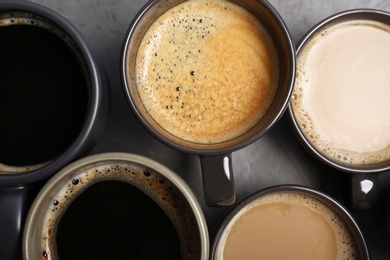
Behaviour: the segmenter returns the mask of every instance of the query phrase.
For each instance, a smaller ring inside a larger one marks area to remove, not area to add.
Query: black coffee
[[[59,222],[56,239],[59,259],[154,259],[180,259],[180,247],[178,234],[173,224],[164,211],[149,197],[143,192],[131,184],[118,181],[104,181],[94,184],[82,193],[69,206]]]
[[[18,24],[9,26],[0,26],[0,159],[0,163],[17,166],[34,164],[49,161],[66,149],[77,136],[81,129],[84,121],[88,104],[88,83],[78,57],[74,54],[74,50],[59,36],[46,29],[33,25]]]

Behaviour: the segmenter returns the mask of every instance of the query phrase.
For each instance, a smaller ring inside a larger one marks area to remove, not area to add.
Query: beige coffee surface
[[[343,223],[334,212],[316,200],[304,195],[289,193],[280,193],[267,195],[246,206],[239,214],[235,216],[222,235],[217,250],[217,259],[227,260],[232,259],[297,259],[301,260],[308,259],[353,259],[357,257],[351,238]]]
[[[328,157],[347,164],[368,164],[380,162],[390,159],[390,27],[376,22],[359,20],[357,21],[345,22],[328,29],[311,42],[304,46],[298,57],[298,74],[292,101],[295,116],[302,130],[312,144],[322,153]]]
[[[241,7],[227,1],[193,0],[181,4],[168,11],[156,20],[146,33],[137,53],[136,79],[138,91],[146,109],[157,123],[171,134],[187,141],[198,143],[217,143],[232,139],[251,129],[266,113],[275,96],[279,74],[278,55],[269,34],[261,23],[252,15]]]

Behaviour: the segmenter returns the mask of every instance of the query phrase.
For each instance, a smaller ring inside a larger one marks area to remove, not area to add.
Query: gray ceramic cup
[[[315,144],[315,140],[305,133],[307,129],[305,124],[300,123],[297,116],[300,112],[295,109],[293,105],[295,95],[300,95],[299,90],[297,85],[295,85],[291,101],[289,107],[289,112],[293,127],[299,139],[305,148],[316,158],[322,162],[340,171],[349,173],[351,177],[350,185],[351,189],[350,196],[351,201],[350,206],[354,211],[368,211],[374,208],[378,198],[377,181],[377,177],[379,173],[386,171],[390,169],[390,160],[377,163],[367,163],[353,164],[346,160],[339,160],[322,151],[324,149],[318,149]],[[306,69],[299,69],[298,65],[300,54],[304,52],[306,46],[308,46],[317,39],[329,29],[345,22],[359,21],[363,20],[380,23],[385,25],[389,25],[390,14],[381,10],[363,9],[354,9],[332,15],[320,22],[312,28],[307,33],[302,39],[297,48],[297,73],[304,75]],[[350,91],[354,91],[352,85]],[[297,76],[296,81],[300,80]],[[352,63],[357,64],[354,60]]]
[[[187,153],[199,155],[202,168],[203,184],[206,203],[211,206],[224,206],[233,204],[235,200],[234,184],[231,153],[256,141],[276,124],[283,114],[288,104],[295,75],[295,49],[287,28],[282,18],[268,1],[237,0],[232,2],[241,6],[257,17],[270,33],[276,47],[280,62],[279,69],[280,73],[279,82],[276,95],[270,107],[263,118],[251,129],[243,134],[231,140],[214,144],[203,144],[186,141],[169,133],[154,121],[143,105],[137,90],[134,73],[137,51],[143,37],[147,30],[158,17],[171,8],[185,1],[181,0],[172,0],[164,1],[154,0],[147,3],[134,19],[128,30],[123,46],[121,67],[124,90],[131,107],[138,118],[147,130],[162,142],[176,149]]]
[[[150,159],[138,155],[123,153],[104,153],[86,157],[67,166],[54,175],[43,187],[31,206],[25,225],[23,241],[23,256],[25,260],[46,259],[58,259],[62,247],[66,254],[70,252],[72,247],[67,243],[58,242],[59,225],[65,225],[61,221],[75,202],[83,196],[93,187],[100,184],[99,192],[106,194],[98,199],[93,195],[92,204],[95,199],[99,209],[105,205],[127,205],[130,216],[137,215],[136,209],[141,210],[146,204],[145,200],[138,200],[139,196],[135,195],[130,198],[126,198],[108,201],[112,198],[107,189],[112,182],[129,185],[127,189],[135,189],[146,195],[162,209],[172,222],[177,232],[180,243],[181,259],[198,259],[207,260],[209,255],[209,242],[207,225],[200,206],[190,187],[176,174],[164,166]],[[152,247],[154,238],[159,240],[161,245],[165,242],[164,233],[158,238],[154,237],[153,232],[143,239],[142,246],[134,247],[135,241],[142,239],[134,235],[138,226],[152,226],[161,219],[154,218],[149,212],[140,213],[143,217],[139,221],[131,221],[132,217],[120,220],[131,222],[129,232],[124,231],[124,223],[116,230],[113,237],[108,236],[97,238],[102,241],[114,240],[122,242],[126,241],[123,247],[114,245],[99,252],[99,257],[106,253],[114,257],[117,251],[130,253],[129,252],[145,250],[140,253],[147,259],[160,259],[158,244]],[[75,213],[76,219],[67,228],[76,229],[77,223],[82,222],[82,229],[88,230],[89,221],[93,221],[94,229],[104,229],[104,219],[95,221],[91,219],[99,219],[99,215],[85,218],[85,214],[89,214],[91,210],[84,210],[79,207]],[[83,246],[87,241],[83,238],[81,247],[77,247],[78,257],[82,254],[88,258],[88,250],[97,250],[101,249],[94,244],[88,249]],[[122,209],[113,216],[114,222],[119,221],[121,215],[125,215],[126,209]],[[110,218],[111,211],[102,213],[106,218]],[[92,230],[82,234],[87,236]],[[128,204],[123,204],[128,200],[132,201]],[[109,229],[109,235],[114,230]],[[117,189],[111,189],[112,193]],[[160,230],[154,230],[157,234]],[[154,257],[149,256],[158,253]],[[171,245],[167,244],[167,248]]]
[[[339,256],[346,252],[345,258],[341,257],[340,259],[369,259],[369,253],[363,236],[356,222],[348,211],[339,203],[329,196],[323,193],[307,187],[295,185],[281,185],[267,188],[259,191],[245,198],[234,207],[225,219],[220,228],[215,238],[213,245],[210,259],[223,259],[223,255],[225,251],[226,243],[227,238],[234,227],[233,224],[238,223],[245,223],[244,220],[240,221],[245,212],[267,204],[277,211],[278,207],[272,204],[276,202],[285,202],[307,207],[311,210],[319,212],[330,223],[335,233],[338,233],[341,239],[339,240],[338,249],[343,248],[342,252],[338,251]],[[257,246],[263,248],[260,254],[275,253],[272,257],[280,258],[281,254],[278,248],[282,247],[289,248],[293,243],[296,247],[295,241],[299,239],[299,235],[290,232],[291,238],[286,239],[282,245],[271,236],[278,237],[281,226],[286,227],[286,225],[280,223],[285,221],[280,219],[280,222],[274,226],[271,224],[257,223],[257,225],[263,227],[262,234],[266,237],[271,237],[263,244]],[[302,223],[296,215],[290,214],[290,209],[286,206],[282,214],[295,217],[294,221],[291,221],[289,225],[296,225],[300,227],[299,232],[305,233],[306,229],[309,230],[316,226],[309,221]],[[302,248],[293,248],[288,257],[285,256],[281,258],[295,258],[294,251],[304,251],[307,246],[306,242],[302,241]],[[240,236],[242,243],[241,247],[244,251],[248,243],[254,242],[252,241],[245,242],[245,236]],[[306,259],[311,259],[310,255],[302,256],[307,253],[299,254]],[[256,230],[256,223],[253,223],[253,229]],[[268,243],[269,248],[263,245]],[[315,241],[314,236],[310,241]],[[263,207],[261,211],[267,211]],[[272,258],[269,254],[267,257]],[[348,247],[343,246],[348,245]]]
[[[43,6],[25,1],[0,1],[0,36],[3,48],[0,57],[2,81],[0,88],[1,97],[0,128],[1,141],[0,166],[0,211],[7,214],[0,214],[0,259],[21,259],[21,232],[29,205],[41,183],[67,164],[89,152],[105,129],[109,103],[108,83],[103,69],[77,29],[68,21],[57,13]],[[66,45],[66,58],[74,57],[77,64],[64,68],[65,60],[59,58],[49,65],[43,62],[63,52]],[[83,84],[74,84],[64,83],[78,77],[83,78]],[[11,38],[18,39],[8,47],[4,47]],[[40,84],[50,77],[51,83]],[[61,68],[54,73],[48,72],[56,68]],[[13,83],[9,83],[10,77],[14,77]],[[9,37],[10,33],[14,33],[14,37]],[[4,107],[4,104],[11,104],[10,106]],[[26,83],[20,83],[23,79]],[[27,87],[27,91],[21,91]]]

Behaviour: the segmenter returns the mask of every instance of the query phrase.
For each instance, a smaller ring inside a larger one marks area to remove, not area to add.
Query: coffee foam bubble
[[[390,145],[389,126],[390,110],[387,106],[390,90],[387,83],[390,79],[386,73],[379,73],[382,69],[389,68],[390,62],[386,53],[390,53],[389,47],[390,39],[390,26],[377,22],[362,20],[355,20],[338,24],[319,32],[301,48],[298,54],[296,83],[292,95],[291,103],[295,119],[301,131],[309,142],[322,154],[329,159],[345,165],[370,165],[390,160]],[[343,83],[336,88],[336,83],[332,83],[332,73],[321,74],[319,80],[315,81],[314,75],[314,61],[316,56],[318,64],[332,64],[326,60],[330,56],[319,59],[320,55],[316,43],[321,43],[323,48],[332,49],[342,56],[343,52],[346,56],[326,71],[334,71],[336,77],[343,77]],[[318,88],[322,93],[316,95],[311,91],[313,81],[328,87]],[[343,37],[348,40],[342,43],[334,37]],[[345,47],[343,51],[336,49]],[[332,84],[336,90],[331,90]],[[379,56],[379,60],[373,60]],[[371,66],[371,59],[374,65]],[[382,37],[379,41],[377,37]],[[382,75],[378,78],[378,73]],[[309,61],[311,65],[307,65]]]
[[[262,24],[252,15],[241,7],[227,1],[194,0],[185,2],[164,13],[147,31],[139,48],[137,57],[136,80],[139,94],[147,111],[159,125],[172,134],[184,140],[199,143],[217,143],[232,139],[251,129],[264,115],[273,101],[278,83],[278,56],[271,37]]]
[[[341,260],[344,259],[356,259],[358,256],[355,242],[348,230],[348,228],[343,220],[330,208],[309,194],[285,191],[283,192],[275,192],[266,194],[257,198],[241,209],[231,220],[224,230],[218,242],[218,246],[216,251],[217,259],[223,259],[224,246],[233,227],[241,217],[251,210],[262,205],[269,205],[275,203],[286,203],[294,205],[300,205],[306,207],[319,214],[329,223],[335,234],[337,247],[337,259]]]
[[[115,162],[113,163],[105,163],[90,169],[81,169],[69,176],[68,182],[63,185],[54,196],[47,198],[51,202],[46,214],[42,234],[42,254],[47,259],[58,259],[56,243],[56,234],[58,225],[62,216],[73,201],[84,191],[94,184],[106,181],[122,181],[130,184],[141,190],[157,203],[165,212],[171,220],[177,230],[179,235],[182,255],[191,259],[195,259],[199,249],[197,234],[194,230],[197,230],[197,223],[192,215],[190,206],[184,197],[172,183],[163,176],[147,168],[140,166],[130,165],[124,162]]]

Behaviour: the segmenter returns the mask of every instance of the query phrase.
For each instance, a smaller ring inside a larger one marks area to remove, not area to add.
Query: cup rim
[[[68,181],[70,174],[78,170],[87,168],[99,163],[120,161],[135,165],[141,165],[163,176],[172,183],[185,198],[191,207],[194,217],[199,228],[200,243],[201,249],[200,255],[202,260],[207,260],[209,256],[209,235],[206,220],[200,205],[195,195],[189,185],[177,174],[158,162],[143,156],[129,153],[119,152],[108,152],[88,156],[80,159],[66,166],[49,179],[35,198],[31,206],[27,216],[23,232],[22,248],[23,258],[27,260],[33,258],[29,249],[34,243],[33,239],[28,239],[33,236],[33,230],[37,221],[37,217],[42,206],[47,204],[47,198],[49,198],[49,192],[53,190],[56,185],[62,182],[66,179]]]
[[[257,191],[251,194],[244,198],[233,207],[223,221],[218,231],[215,236],[212,246],[210,254],[210,259],[216,259],[216,252],[217,246],[223,233],[230,222],[235,216],[238,213],[247,205],[258,198],[268,194],[279,192],[292,192],[296,193],[307,194],[315,199],[320,201],[332,210],[334,210],[338,215],[342,215],[342,219],[349,224],[349,228],[357,237],[356,242],[360,245],[361,249],[364,259],[369,259],[369,255],[368,248],[365,241],[363,234],[360,229],[356,221],[350,212],[340,203],[329,195],[326,194],[320,191],[303,185],[291,184],[283,184],[268,187]]]
[[[46,165],[37,168],[31,165],[25,167],[33,170],[21,173],[0,173],[0,181],[2,186],[11,186],[27,184],[42,180],[50,176],[75,158],[85,152],[87,146],[91,146],[90,141],[90,136],[97,123],[98,119],[101,113],[103,100],[107,98],[105,94],[102,86],[106,79],[104,74],[99,71],[100,66],[93,56],[89,47],[78,30],[71,23],[58,13],[46,7],[36,3],[21,1],[11,1],[7,2],[0,2],[0,12],[22,12],[32,14],[45,19],[67,34],[77,46],[84,61],[87,69],[90,83],[90,91],[89,103],[84,122],[81,130],[76,138],[63,153],[56,156],[52,161],[44,163]]]
[[[243,148],[256,141],[270,130],[280,119],[287,109],[295,80],[296,56],[295,46],[292,39],[287,26],[282,17],[268,1],[259,1],[256,3],[266,7],[269,12],[274,18],[283,33],[286,42],[284,43],[288,46],[289,58],[291,63],[291,67],[289,72],[291,76],[288,85],[288,91],[284,94],[283,101],[274,115],[261,130],[236,144],[230,145],[225,147],[224,144],[231,142],[238,138],[219,143],[208,145],[197,144],[197,148],[191,148],[168,139],[162,134],[157,131],[141,114],[140,110],[135,103],[131,93],[126,70],[127,66],[126,64],[128,51],[131,47],[130,42],[137,28],[139,20],[148,14],[151,7],[160,1],[156,0],[154,1],[150,1],[143,6],[132,21],[126,33],[123,43],[121,57],[121,76],[123,89],[129,105],[136,116],[143,126],[156,138],[163,143],[177,150],[190,154],[209,156],[229,153]]]
[[[329,158],[324,155],[313,146],[305,136],[298,124],[292,106],[292,102],[290,99],[288,106],[288,113],[295,133],[299,140],[303,145],[314,157],[336,169],[349,173],[355,174],[359,173],[370,174],[376,174],[390,169],[390,162],[388,161],[373,164],[361,165],[345,164]],[[358,20],[353,18],[356,15],[378,15],[390,18],[390,13],[382,10],[366,8],[356,8],[339,12],[329,16],[319,22],[306,32],[297,45],[296,51],[297,59],[301,50],[305,45],[312,38],[315,33],[328,26],[335,24],[339,21],[344,22],[343,18],[352,17],[350,20]],[[365,19],[374,21],[374,19]],[[390,25],[389,21],[387,25]]]

